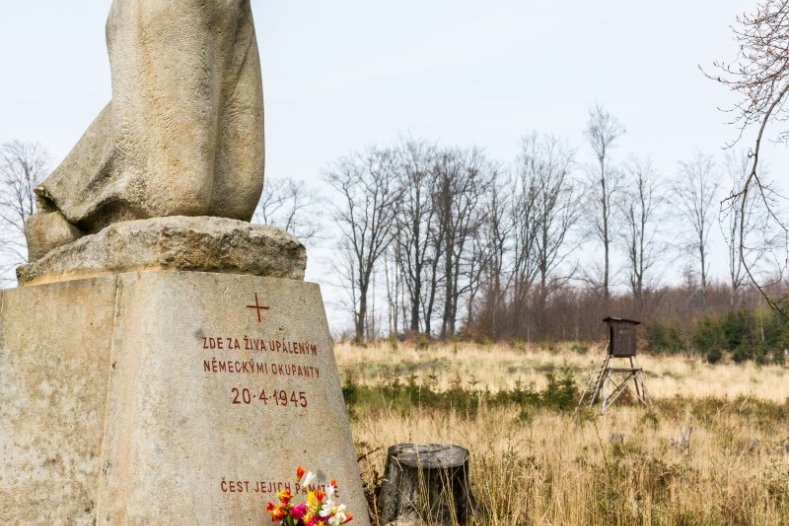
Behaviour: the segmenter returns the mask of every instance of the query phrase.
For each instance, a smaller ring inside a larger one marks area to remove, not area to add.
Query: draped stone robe
[[[262,84],[257,44],[249,0],[114,0],[107,24],[107,38],[112,74],[112,98],[65,160],[37,190],[40,212],[58,212],[82,234],[97,232],[110,223],[126,220],[178,215],[207,215],[249,220],[258,201],[263,183],[264,156]]]

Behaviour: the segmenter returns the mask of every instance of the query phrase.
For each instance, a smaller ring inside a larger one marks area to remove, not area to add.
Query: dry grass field
[[[339,343],[335,348],[361,462],[361,466],[373,506],[388,447],[402,442],[459,444],[471,450],[471,477],[477,509],[476,524],[492,525],[789,525],[789,368],[748,364],[709,365],[698,359],[641,357],[638,362],[645,368],[647,386],[655,404],[650,411],[623,400],[602,417],[590,410],[574,414],[574,401],[601,359],[601,349],[573,346],[549,351],[517,345],[434,344],[420,350],[412,344],[382,342],[362,348]],[[693,428],[688,449],[676,444],[683,427]]]
[[[339,368],[344,375],[352,374],[356,382],[369,385],[379,385],[396,377],[405,378],[413,376],[421,383],[435,381],[438,388],[443,389],[458,385],[466,388],[496,391],[513,388],[519,384],[544,388],[546,381],[546,372],[566,369],[572,372],[579,384],[583,384],[602,359],[603,347],[564,346],[556,351],[521,345],[512,346],[499,344],[481,345],[470,343],[439,344],[420,350],[412,344],[382,342],[364,347],[340,344],[335,349]],[[710,365],[699,358],[687,358],[641,355],[637,363],[646,370],[646,380],[650,395],[656,398],[684,397],[693,398],[715,397],[732,399],[741,396],[751,396],[759,399],[783,403],[789,398],[789,368],[778,366],[758,366],[751,362]]]

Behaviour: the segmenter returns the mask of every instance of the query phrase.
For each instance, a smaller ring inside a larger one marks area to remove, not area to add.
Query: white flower
[[[317,478],[316,474],[310,471],[308,471],[302,478],[299,483],[299,484],[303,487],[309,486],[313,484]]]
[[[340,505],[332,510],[334,515],[330,517],[328,523],[331,526],[339,526],[343,524],[347,520],[346,507],[345,505]]]
[[[326,487],[325,492],[328,497],[334,497],[335,495],[336,490],[334,486],[330,484]]]

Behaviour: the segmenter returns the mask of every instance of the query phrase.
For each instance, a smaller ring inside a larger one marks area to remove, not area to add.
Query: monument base
[[[82,237],[71,243],[55,248],[39,259],[17,268],[17,276],[20,286],[40,285],[65,281],[117,275],[121,273],[157,270],[175,270],[238,274],[303,280],[306,266],[306,249],[298,240],[281,228],[218,217],[195,217],[174,216],[121,222],[112,224],[96,234]]]
[[[368,525],[367,512],[319,287],[299,281],[238,275],[172,271],[149,271],[7,290],[0,293],[0,524],[151,525],[269,525],[265,507],[281,489],[290,488],[298,502],[306,492],[292,480],[298,464],[318,473],[318,485],[339,481],[339,499],[355,515],[354,524]]]

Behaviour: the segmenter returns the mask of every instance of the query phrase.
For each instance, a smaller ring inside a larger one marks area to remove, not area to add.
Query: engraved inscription
[[[269,391],[263,389],[257,392],[245,387],[233,387],[231,391],[233,405],[250,405],[256,402],[266,405],[270,403],[276,406],[283,407],[304,408],[308,407],[308,398],[306,392],[300,391],[275,390]]]
[[[232,414],[247,415],[249,411],[275,411],[290,414],[294,417],[306,415],[313,407],[313,385],[316,389],[323,373],[321,369],[325,350],[313,341],[283,338],[283,334],[289,334],[282,326],[269,332],[263,324],[260,329],[248,329],[246,334],[220,330],[213,332],[197,331],[193,346],[193,359],[198,359],[203,377],[207,379],[211,378],[212,395],[233,409]],[[231,476],[223,477],[216,483],[221,494],[273,494],[286,489],[295,494],[307,491],[298,484],[276,480],[282,475],[270,473],[259,478]],[[256,293],[252,302],[244,308],[253,311],[259,323],[267,322],[266,315],[272,311],[272,307],[260,304],[261,295]]]
[[[288,490],[294,495],[302,494],[306,495],[310,491],[316,491],[320,490],[325,492],[328,487],[324,484],[312,484],[303,486],[298,483],[285,482],[279,481],[256,481],[231,479],[227,477],[222,477],[219,486],[219,490],[223,493],[248,493],[275,494],[281,491]],[[340,498],[340,489],[335,489],[335,496]]]

